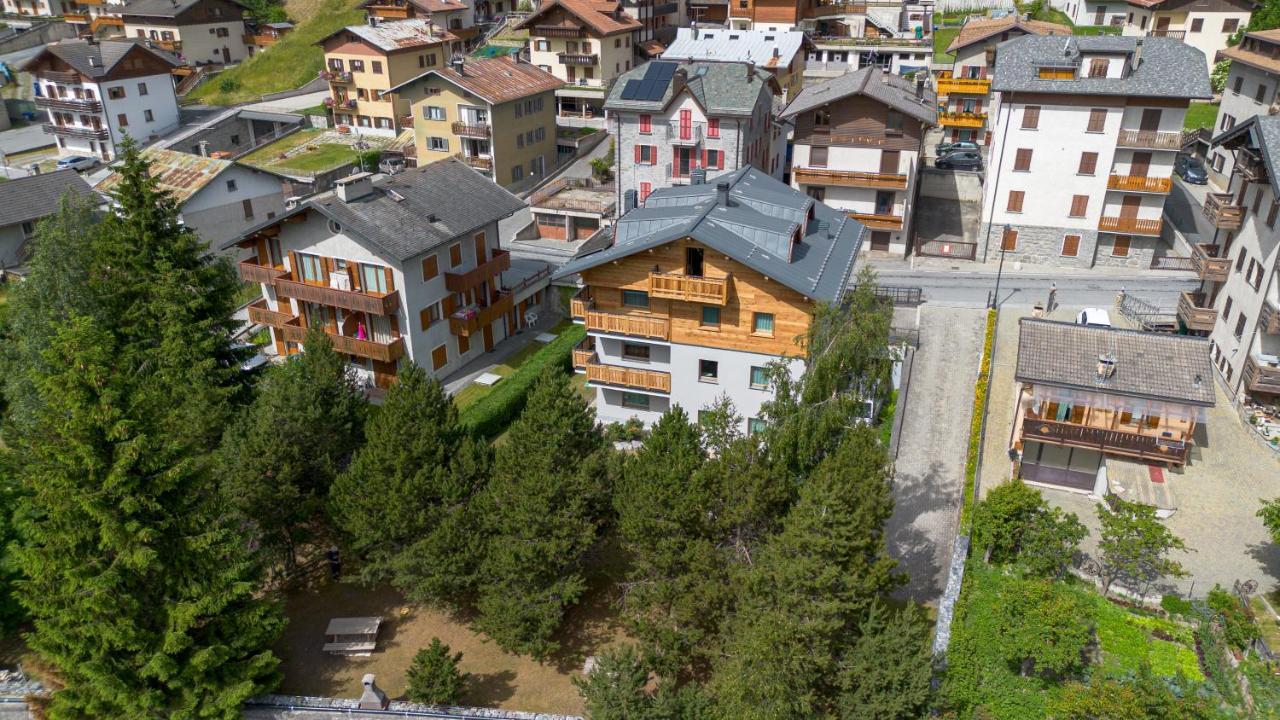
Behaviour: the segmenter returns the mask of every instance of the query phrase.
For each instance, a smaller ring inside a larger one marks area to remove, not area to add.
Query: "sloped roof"
[[[1238,123],[1230,129],[1213,138],[1212,143],[1216,146],[1230,143],[1234,146],[1233,141],[1255,148],[1260,152],[1270,178],[1275,179],[1280,178],[1280,116],[1268,115],[1257,115]]]
[[[121,16],[174,17],[199,4],[205,0],[129,0],[120,10]],[[229,3],[247,9],[245,5],[237,0],[224,0]]]
[[[1174,38],[1121,36],[1046,36],[1026,35],[999,44],[992,87],[994,91],[1035,92],[1065,94],[1210,99],[1212,95],[1204,54],[1198,49]],[[1143,42],[1140,62],[1124,77],[1106,78],[1040,79],[1037,67],[1047,66],[1079,65],[1084,55],[1097,54],[1125,55],[1131,64],[1137,51],[1139,41]]]
[[[605,103],[606,110],[660,111],[673,100],[681,83],[678,70],[682,69],[687,73],[684,85],[702,107],[712,116],[749,116],[753,111],[763,86],[773,95],[780,91],[772,73],[758,67],[752,71],[753,81],[747,82],[747,64],[727,62],[693,62],[681,61],[675,75],[660,99],[652,101],[624,100],[622,96],[629,80],[640,80],[645,77],[649,63],[638,66],[617,78]]]
[[[92,43],[78,39],[68,39],[44,46],[44,51],[62,60],[84,76],[95,79],[108,76],[125,55],[136,47],[157,57],[176,68],[185,64],[178,56],[148,45],[141,39],[104,40]],[[23,68],[30,68],[42,58],[44,52],[30,59]]]
[[[0,184],[0,228],[39,219],[57,212],[63,195],[69,192],[84,196],[92,196],[91,187],[73,170],[63,170],[10,180]]]
[[[179,205],[190,199],[222,173],[237,164],[230,160],[210,158],[156,147],[144,149],[141,154],[151,165],[150,173],[157,181],[160,188],[170,193]],[[122,180],[118,172],[113,172],[97,184],[95,190],[105,193],[113,192]]]
[[[1072,35],[1072,29],[1065,25],[1036,20],[1025,20],[1014,14],[999,18],[983,18],[970,20],[963,25],[960,31],[947,48],[947,53],[953,53],[957,50],[1010,30],[1016,29],[1032,35]]]
[[[703,184],[665,188],[649,194],[643,207],[634,209],[615,221],[612,242],[595,252],[576,257],[557,271],[554,277],[561,278],[686,237],[692,238],[813,300],[834,301],[843,296],[864,236],[862,224],[749,166],[708,180]],[[716,185],[728,183],[728,205],[722,202]],[[792,243],[797,230],[801,241]]]
[[[622,12],[621,3],[615,1],[585,0],[554,0],[543,4],[516,28],[527,29],[537,24],[536,20],[554,8],[559,6],[583,23],[596,34],[605,36],[635,30],[642,27],[640,22]]]
[[[806,86],[782,113],[782,118],[788,118],[854,95],[864,95],[928,124],[935,125],[937,121],[936,97],[932,91],[925,89],[922,97],[917,97],[914,84],[905,78],[889,73],[885,73],[875,66],[870,66],[852,73],[848,73],[814,85]]]
[[[788,67],[796,55],[807,43],[805,33],[797,31],[732,30],[716,28],[679,28],[675,39],[662,54],[663,59],[714,61],[751,62],[766,68]]]
[[[1215,399],[1208,338],[1083,325],[1037,318],[1024,318],[1019,321],[1018,355],[1015,376],[1016,381],[1119,395],[1180,402],[1200,406],[1213,406]],[[1110,354],[1116,361],[1114,374],[1105,380],[1098,377],[1099,358]]]
[[[442,12],[448,12],[467,9],[468,5],[458,0],[407,0],[407,3],[427,13]],[[361,8],[367,8],[373,5],[380,5],[385,4],[385,0],[367,0],[360,5]]]
[[[465,61],[461,75],[451,66],[430,70],[380,94],[397,91],[432,75],[436,75],[493,104],[497,104],[554,90],[565,84],[551,74],[527,62],[519,61],[512,55],[486,59]]]
[[[366,24],[347,26],[330,34],[315,44],[320,45],[337,35],[346,32],[354,35],[375,47],[386,52],[437,44],[457,39],[447,30],[425,18],[410,18],[412,19],[381,22],[374,26]]]
[[[1224,58],[1260,69],[1275,74],[1280,74],[1280,57],[1244,48],[1246,43],[1249,39],[1260,40],[1271,45],[1280,44],[1280,28],[1271,30],[1259,31],[1246,33],[1240,44],[1218,51],[1216,59]]]

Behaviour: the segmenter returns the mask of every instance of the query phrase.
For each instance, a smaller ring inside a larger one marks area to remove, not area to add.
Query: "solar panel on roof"
[[[637,95],[641,84],[640,80],[631,79],[627,81],[623,89],[621,97],[624,100],[632,100],[637,99]]]
[[[639,101],[647,101],[651,99],[651,94],[653,90],[653,80],[649,79],[643,79],[637,93],[635,99]]]

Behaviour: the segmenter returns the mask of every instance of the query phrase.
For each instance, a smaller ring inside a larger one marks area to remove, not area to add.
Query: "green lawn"
[[[528,359],[546,346],[544,343],[533,341],[503,362],[493,368],[489,371],[505,378],[513,373]],[[472,383],[458,392],[453,396],[455,403],[460,412],[494,390],[495,386],[488,386]],[[551,330],[551,334],[558,334],[573,324],[571,321],[566,320]]]
[[[959,28],[935,28],[933,36],[934,58],[934,62],[949,62],[954,61],[955,56],[946,52],[946,49],[958,34],[960,30]]]
[[[314,129],[299,131],[280,140],[260,148],[241,159],[243,163],[269,170],[312,174],[326,171],[354,161],[357,153],[350,145],[339,143],[315,143],[310,150],[289,157],[283,160],[279,159],[280,154],[314,141],[324,130]]]
[[[1216,124],[1219,108],[1218,104],[1192,102],[1187,111],[1184,121],[1184,128],[1188,130],[1196,130],[1202,128],[1213,128]]]

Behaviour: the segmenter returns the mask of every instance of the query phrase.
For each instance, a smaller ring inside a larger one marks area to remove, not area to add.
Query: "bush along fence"
[[[547,365],[558,365],[567,369],[571,368],[572,349],[585,338],[585,326],[574,325],[561,333],[557,338],[530,357],[514,372],[495,385],[493,390],[459,413],[461,421],[480,437],[492,438],[501,434],[523,409],[529,392],[538,376]]]

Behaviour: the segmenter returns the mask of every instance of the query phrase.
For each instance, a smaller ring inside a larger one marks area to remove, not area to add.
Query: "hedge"
[[[460,421],[481,437],[492,438],[501,434],[519,414],[536,379],[546,366],[557,364],[567,369],[571,368],[572,349],[585,338],[586,332],[584,326],[574,325],[564,331],[553,341],[531,356],[514,372],[499,382],[494,389],[460,412]]]
[[[975,388],[965,468],[965,482],[960,519],[961,533],[965,532],[971,516],[975,498],[975,483],[978,459],[980,451],[990,378],[992,349],[996,329],[997,311],[993,309],[988,310],[983,349],[979,373]]]

